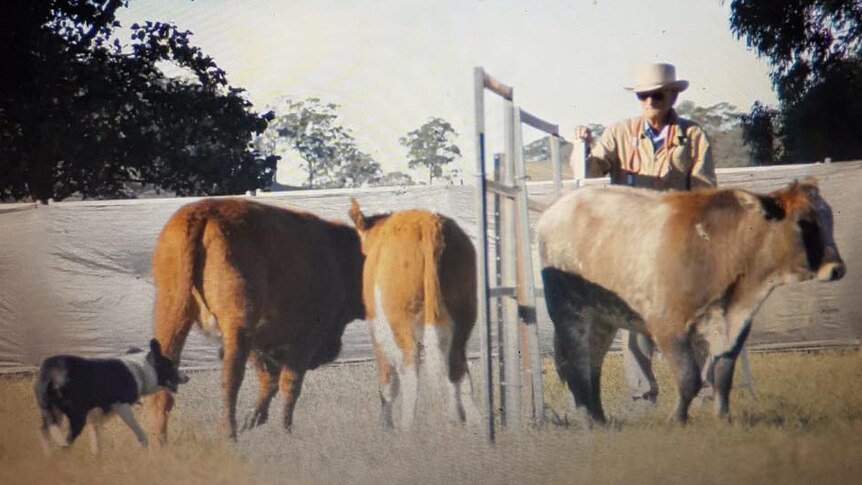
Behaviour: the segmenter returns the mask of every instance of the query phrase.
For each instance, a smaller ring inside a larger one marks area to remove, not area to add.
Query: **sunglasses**
[[[647,98],[651,98],[655,101],[661,102],[665,100],[667,96],[664,91],[654,91],[648,92],[636,93],[638,100],[643,101],[647,99]]]

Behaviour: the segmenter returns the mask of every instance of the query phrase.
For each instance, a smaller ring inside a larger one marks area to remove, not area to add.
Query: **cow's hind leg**
[[[223,431],[230,439],[235,440],[237,436],[236,410],[238,394],[244,377],[245,367],[250,351],[250,342],[244,331],[227,320],[223,330],[224,357],[222,365],[222,385],[224,406],[221,425]]]
[[[589,351],[590,381],[591,389],[589,394],[591,401],[586,408],[596,410],[592,413],[602,416],[604,416],[601,398],[601,377],[604,358],[610,348],[616,333],[616,328],[597,319],[593,319],[593,323],[589,328]]]
[[[300,395],[305,373],[305,369],[299,367],[293,368],[289,366],[284,366],[281,371],[279,385],[284,400],[283,413],[283,423],[284,429],[288,432],[292,432],[293,418],[296,403]]]
[[[401,388],[401,427],[405,429],[412,427],[416,417],[417,409],[419,380],[418,371],[419,358],[416,350],[403,349],[405,350],[402,360],[397,367],[399,383]]]
[[[660,336],[656,338],[656,343],[668,359],[677,384],[678,394],[678,401],[676,411],[672,416],[678,423],[687,423],[689,405],[701,388],[702,382],[695,352],[691,344],[690,336],[684,336]]]
[[[584,407],[591,420],[602,425],[606,420],[601,399],[601,375],[604,358],[613,340],[615,333],[615,328],[596,321],[592,317],[583,321],[573,320],[571,325],[556,342],[557,346],[556,360],[558,372],[566,381],[575,399],[576,407]]]
[[[448,355],[448,375],[450,390],[450,412],[453,417],[467,423],[474,423],[479,421],[479,413],[473,397],[473,385],[466,356],[466,347],[472,325],[463,323],[455,320],[451,345],[444,355]]]
[[[380,348],[380,346],[375,339],[374,344],[375,354],[377,365],[379,392],[381,403],[381,415],[380,413],[381,426],[385,429],[394,429],[393,414],[393,409],[394,401],[397,397],[399,392],[399,381],[397,373],[393,364]]]
[[[259,392],[255,406],[248,414],[243,421],[242,430],[245,431],[264,424],[268,421],[268,415],[271,402],[278,390],[280,367],[271,357],[259,351],[255,351],[250,355],[253,361],[257,372]]]
[[[383,405],[384,427],[387,419],[391,422],[391,407],[393,401],[399,393],[401,397],[401,410],[400,423],[402,427],[411,427],[415,418],[418,388],[418,368],[419,356],[417,340],[421,339],[422,327],[414,325],[414,319],[405,312],[399,319],[391,321],[381,313],[368,321],[378,358],[381,387],[381,398]],[[377,289],[376,308],[383,308],[381,290]],[[396,376],[391,374],[391,367],[394,367]]]
[[[596,338],[591,336],[594,324],[592,312],[579,297],[579,290],[583,285],[575,276],[553,268],[544,268],[542,274],[545,290],[547,308],[555,328],[554,342],[556,367],[560,378],[566,382],[574,398],[576,408],[585,408],[590,419],[598,423],[606,423],[599,395],[592,395],[599,389],[600,383],[601,362],[607,349],[592,349],[591,345],[605,335],[605,329],[601,329]],[[593,382],[594,376],[598,382]]]

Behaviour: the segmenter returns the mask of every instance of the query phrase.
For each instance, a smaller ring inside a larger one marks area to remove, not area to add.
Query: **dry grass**
[[[606,364],[604,393],[607,413],[615,420],[611,428],[588,431],[578,426],[547,425],[544,429],[500,433],[496,447],[487,446],[482,429],[448,425],[437,410],[438,398],[420,403],[421,416],[416,432],[386,433],[379,429],[375,374],[373,364],[329,367],[310,373],[297,410],[294,434],[284,435],[276,418],[263,427],[241,435],[237,445],[223,442],[215,432],[220,406],[217,372],[196,373],[179,394],[169,447],[142,451],[120,419],[109,423],[103,437],[103,455],[92,458],[84,435],[70,451],[55,453],[53,462],[43,458],[36,434],[38,418],[31,391],[32,377],[0,378],[0,484],[73,483],[206,483],[415,483],[716,483],[856,483],[862,475],[862,355],[849,353],[755,355],[751,358],[757,397],[744,390],[734,391],[732,406],[733,424],[716,423],[705,409],[694,410],[691,426],[681,427],[664,423],[673,404],[666,366],[657,364],[663,393],[658,410],[638,417],[626,417],[620,404],[623,387],[619,356],[611,356]],[[546,393],[550,414],[564,414],[568,396],[549,365],[546,374]],[[254,378],[251,372],[241,395],[241,410],[249,407],[254,395]],[[277,416],[280,402],[276,399],[273,415]]]

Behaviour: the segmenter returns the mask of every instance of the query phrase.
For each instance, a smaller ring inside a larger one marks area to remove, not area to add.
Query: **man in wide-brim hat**
[[[653,63],[638,67],[635,72],[634,85],[625,89],[634,92],[641,109],[640,116],[618,122],[607,128],[598,140],[593,140],[589,129],[583,126],[576,127],[576,136],[587,143],[590,149],[587,159],[587,176],[600,176],[610,174],[611,183],[661,190],[688,190],[716,186],[716,177],[709,142],[701,126],[678,116],[673,107],[680,93],[688,88],[688,81],[677,79],[675,66],[665,63]],[[654,403],[658,394],[658,388],[651,366],[651,359],[654,349],[652,342],[643,335],[622,330],[624,353],[624,367],[634,409],[638,409]]]

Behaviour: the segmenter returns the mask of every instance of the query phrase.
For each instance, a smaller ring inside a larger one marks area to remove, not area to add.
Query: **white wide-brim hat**
[[[676,70],[673,65],[665,63],[654,63],[638,67],[635,73],[635,85],[631,87],[625,87],[625,89],[637,93],[654,91],[667,88],[673,89],[677,92],[681,92],[688,88],[689,84],[688,80],[676,80]]]

